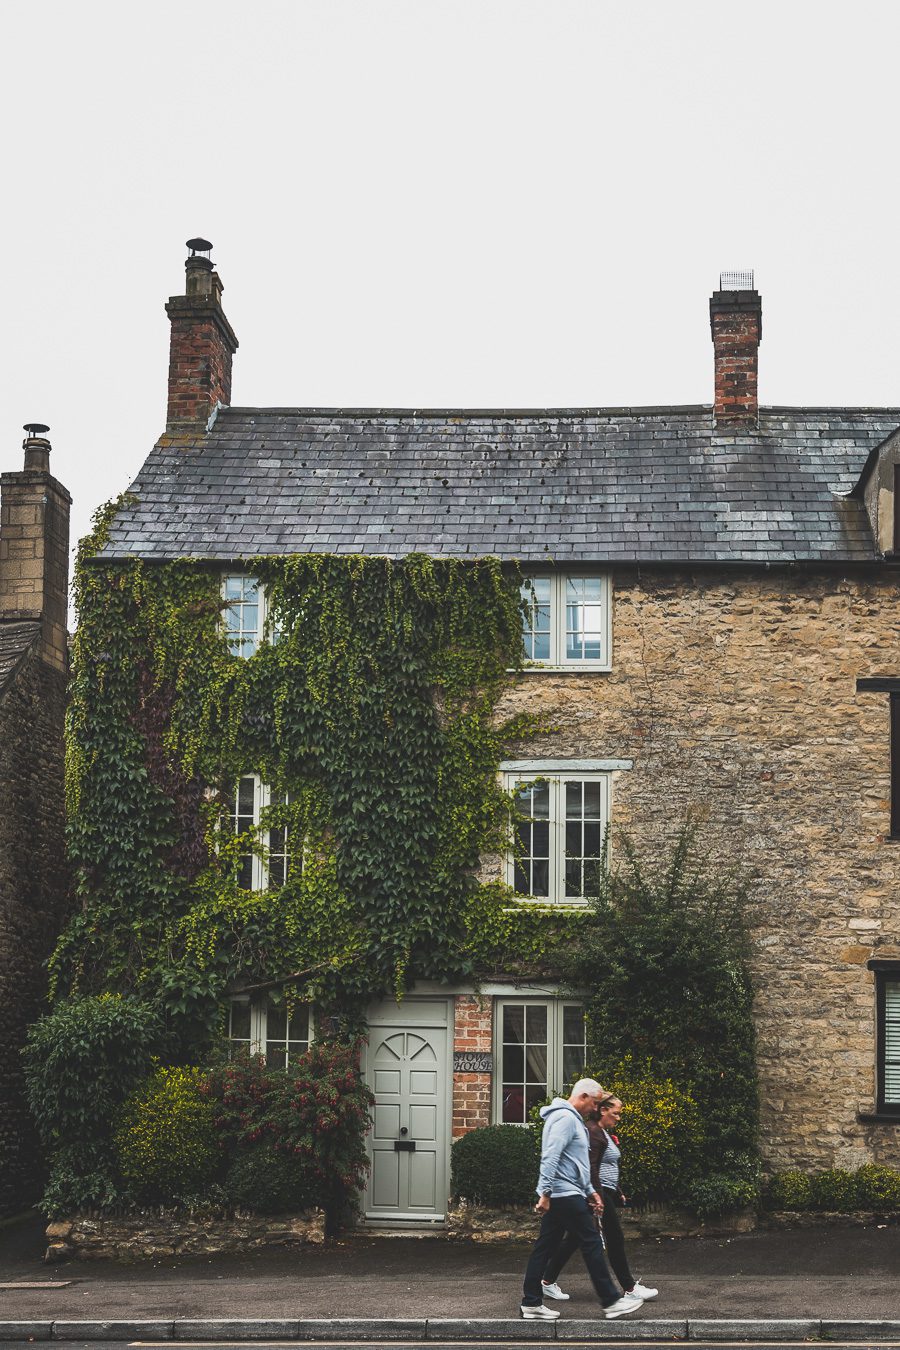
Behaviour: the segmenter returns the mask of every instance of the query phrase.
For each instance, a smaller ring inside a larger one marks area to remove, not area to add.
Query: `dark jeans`
[[[601,1223],[607,1250],[607,1259],[624,1291],[630,1291],[636,1282],[630,1270],[625,1252],[624,1235],[618,1213],[618,1197],[615,1190],[604,1187],[601,1192],[604,1206]],[[561,1271],[580,1243],[578,1235],[570,1231],[566,1235],[556,1253],[552,1255],[543,1273],[545,1283],[555,1283]]]
[[[522,1301],[523,1305],[538,1306],[544,1301],[541,1280],[548,1261],[558,1249],[567,1233],[574,1239],[574,1247],[580,1247],[585,1264],[600,1301],[605,1308],[617,1301],[620,1295],[609,1275],[604,1256],[602,1240],[585,1197],[572,1195],[551,1198],[549,1210],[543,1214],[540,1231],[525,1273]]]

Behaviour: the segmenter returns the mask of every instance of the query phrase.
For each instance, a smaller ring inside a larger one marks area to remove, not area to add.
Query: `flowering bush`
[[[220,1154],[216,1140],[213,1105],[205,1089],[205,1079],[199,1069],[180,1067],[161,1067],[124,1103],[114,1137],[114,1144],[120,1171],[137,1198],[158,1202],[171,1202],[195,1193],[212,1180],[220,1164]]]
[[[225,1146],[233,1152],[263,1145],[294,1158],[301,1164],[309,1186],[309,1202],[324,1208],[333,1217],[364,1183],[367,1167],[365,1140],[373,1098],[361,1079],[358,1066],[359,1045],[343,1042],[317,1041],[285,1070],[270,1070],[260,1058],[232,1062],[214,1073],[211,1080],[217,1126]]]

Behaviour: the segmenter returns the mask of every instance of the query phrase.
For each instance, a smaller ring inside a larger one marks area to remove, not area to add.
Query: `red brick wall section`
[[[206,423],[218,404],[229,405],[231,401],[232,361],[237,341],[214,296],[185,296],[171,298],[166,307],[171,321],[170,357],[168,391],[167,426],[169,430]]]
[[[761,303],[758,293],[751,291],[736,292],[716,292],[709,303],[712,338],[714,346],[714,389],[716,421],[736,425],[756,425],[758,420],[758,349],[761,338]]]
[[[491,1123],[491,1075],[484,1073],[454,1073],[452,1133],[455,1139],[471,1130]],[[475,995],[459,995],[455,1000],[454,1052],[490,1052],[492,1048],[492,999]]]

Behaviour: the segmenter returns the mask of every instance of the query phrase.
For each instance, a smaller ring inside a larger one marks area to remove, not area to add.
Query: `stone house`
[[[222,288],[203,241],[192,241],[185,293],[167,304],[172,327],[167,426],[114,521],[99,560],[203,558],[221,567],[229,637],[236,655],[251,654],[262,639],[263,596],[247,557],[307,553],[514,558],[529,578],[526,665],[503,707],[544,713],[547,727],[524,758],[498,766],[527,808],[516,854],[500,866],[522,903],[545,910],[584,904],[585,878],[609,823],[650,848],[675,834],[688,813],[701,817],[714,850],[755,868],[762,900],[754,938],[763,1155],[770,1167],[900,1163],[900,568],[900,409],[760,407],[756,393],[762,304],[750,277],[726,275],[710,303],[715,399],[710,406],[520,410],[264,409],[231,405],[231,363],[238,343],[221,307]],[[524,1119],[527,1107],[582,1064],[582,1010],[549,980],[523,984],[501,973],[480,988],[419,985],[403,1000],[370,1007],[366,1072],[378,1102],[365,1213],[373,1220],[435,1221],[445,1213],[450,1140],[478,1125]],[[230,1035],[254,1049],[303,1047],[311,1024],[291,1024],[261,996],[234,1002]],[[236,813],[254,819],[267,790],[252,774],[242,781]]]
[[[34,1128],[24,1098],[20,1052],[27,1027],[42,1014],[46,991],[45,962],[65,916],[67,885],[64,858],[63,736],[68,662],[66,629],[70,495],[49,471],[50,444],[43,436],[46,426],[26,426],[23,470],[0,474],[0,1217],[35,1201],[40,1189],[40,1160],[35,1145]]]

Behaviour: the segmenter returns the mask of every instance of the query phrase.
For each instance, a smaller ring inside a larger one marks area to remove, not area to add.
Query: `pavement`
[[[577,1339],[712,1340],[801,1341],[807,1338],[900,1342],[900,1226],[836,1227],[716,1237],[655,1238],[629,1241],[630,1264],[643,1282],[659,1287],[659,1296],[631,1317],[604,1323],[583,1265],[576,1256],[559,1279],[571,1299],[558,1305],[561,1321],[551,1325],[519,1321],[518,1308],[528,1245],[449,1242],[438,1236],[354,1236],[318,1247],[272,1248],[241,1256],[186,1257],[127,1264],[104,1261],[74,1261],[58,1266],[44,1266],[43,1219],[31,1215],[0,1227],[0,1340],[50,1339],[229,1340],[487,1340]]]

